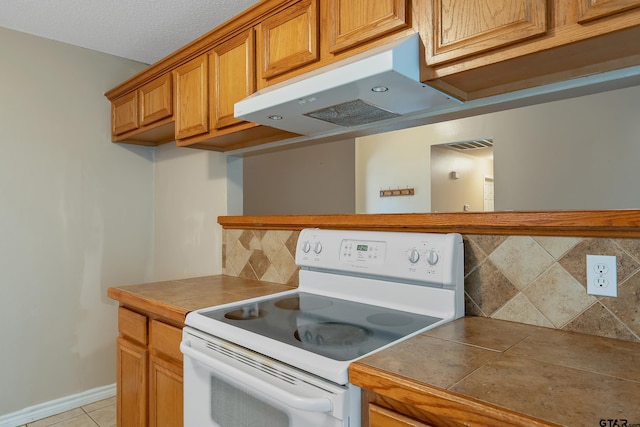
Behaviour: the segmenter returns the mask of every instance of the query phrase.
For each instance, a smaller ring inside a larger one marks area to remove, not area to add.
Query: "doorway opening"
[[[431,177],[431,212],[467,212],[494,211],[493,138],[479,138],[479,139],[432,145],[430,161]]]

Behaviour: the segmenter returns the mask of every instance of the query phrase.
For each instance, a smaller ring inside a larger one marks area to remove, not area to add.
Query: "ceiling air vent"
[[[493,148],[493,140],[488,138],[483,139],[479,139],[467,141],[459,142],[448,144],[443,144],[447,146],[445,147],[452,148],[458,150],[468,150],[489,148]]]

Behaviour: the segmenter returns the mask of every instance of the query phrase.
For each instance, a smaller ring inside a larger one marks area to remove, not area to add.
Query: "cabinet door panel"
[[[433,53],[431,57],[426,59],[429,65],[457,59],[522,41],[532,37],[545,34],[547,27],[547,18],[546,14],[547,0],[432,0],[433,26],[432,49]]]
[[[118,426],[123,427],[147,427],[147,384],[148,362],[148,352],[145,347],[138,346],[120,337],[117,340],[117,412]]]
[[[182,139],[208,132],[208,64],[207,55],[202,55],[177,68],[174,73],[176,96],[176,139]]]
[[[598,19],[631,9],[640,7],[640,0],[579,0],[579,15],[578,22],[582,23]]]
[[[262,57],[261,70],[263,78],[270,78],[318,60],[319,56],[318,41],[318,23],[317,0],[303,0],[267,19],[259,24],[258,29],[260,36],[260,49]]]
[[[244,122],[234,117],[234,104],[255,92],[255,42],[254,30],[251,29],[214,48],[210,55],[210,62],[212,82],[211,87],[211,122],[213,127],[217,129]]]
[[[150,427],[179,427],[183,425],[183,386],[182,365],[174,364],[152,355],[150,366],[150,380],[149,384],[150,396],[149,406],[150,410]]]
[[[333,53],[349,48],[388,33],[408,26],[407,17],[407,0],[329,0],[330,45],[328,50]]]
[[[117,99],[112,102],[112,133],[115,135],[119,135],[136,129],[139,127],[138,114],[138,95],[135,91]]]
[[[145,126],[172,115],[172,97],[171,74],[169,73],[145,85],[139,90],[140,104],[140,110],[141,124]]]

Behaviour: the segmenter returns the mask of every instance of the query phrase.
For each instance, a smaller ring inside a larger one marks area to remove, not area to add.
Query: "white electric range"
[[[463,243],[460,234],[439,234],[306,229],[300,232],[296,250],[296,264],[300,266],[298,289],[267,296],[195,311],[187,315],[181,348],[184,354],[185,427],[218,426],[227,427],[274,426],[311,427],[360,425],[360,389],[348,382],[348,366],[353,361],[464,315]]]

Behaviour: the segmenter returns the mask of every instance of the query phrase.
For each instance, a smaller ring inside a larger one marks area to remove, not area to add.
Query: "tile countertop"
[[[616,426],[640,424],[640,344],[480,317],[466,317],[432,330],[353,363],[349,370],[351,382],[376,394],[369,394],[374,402],[400,402],[401,407],[408,405],[429,421],[446,425],[484,425],[488,426],[513,425]]]
[[[107,294],[110,298],[119,301],[122,306],[129,307],[155,317],[160,317],[173,323],[177,326],[183,326],[186,315],[191,311],[212,306],[219,305],[290,290],[294,287],[285,285],[222,275],[215,275],[195,278],[113,287],[108,289]]]

